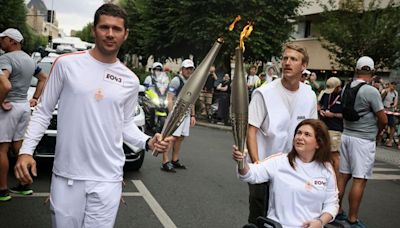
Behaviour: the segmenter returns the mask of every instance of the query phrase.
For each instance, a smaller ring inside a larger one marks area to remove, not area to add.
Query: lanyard
[[[332,103],[329,103],[331,99],[331,95],[333,94],[329,94],[328,105],[328,110],[330,110],[330,109],[338,100],[340,96],[340,94],[337,95],[335,99]]]

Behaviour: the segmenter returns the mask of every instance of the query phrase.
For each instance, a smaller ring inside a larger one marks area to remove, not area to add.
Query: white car
[[[54,158],[56,140],[57,132],[57,106],[53,113],[53,117],[50,122],[49,126],[41,140],[36,148],[34,156],[37,158]],[[136,147],[128,143],[124,143],[123,146],[124,152],[126,157],[124,169],[129,170],[135,171],[140,169],[143,163],[145,154],[144,150]],[[145,117],[144,112],[141,106],[137,105],[135,109],[134,116],[135,114],[134,120],[139,129],[144,130],[145,121]],[[47,74],[49,74],[51,67],[57,56],[51,55],[42,59],[38,64]],[[36,77],[32,77],[31,86],[28,92],[28,99],[32,99],[37,83]],[[144,87],[140,86],[140,91],[144,92]],[[32,107],[32,112],[34,109]]]

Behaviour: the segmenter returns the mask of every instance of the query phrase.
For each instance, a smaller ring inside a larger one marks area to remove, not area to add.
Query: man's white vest
[[[299,122],[305,119],[314,118],[313,114],[316,109],[316,96],[309,86],[299,82],[299,88],[295,93],[295,98],[292,105],[293,110],[291,114],[286,101],[284,92],[282,89],[281,79],[273,81],[266,86],[258,88],[255,92],[260,92],[263,97],[267,111],[269,120],[269,129],[263,129],[265,132],[258,130],[257,135],[257,140],[259,159],[262,160],[271,155],[281,152],[287,153],[291,151],[293,143],[294,131]]]

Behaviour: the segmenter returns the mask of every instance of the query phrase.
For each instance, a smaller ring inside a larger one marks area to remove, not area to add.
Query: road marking
[[[158,203],[145,186],[142,181],[138,180],[132,180],[132,181],[145,200],[158,218],[163,226],[167,228],[176,228],[176,226],[170,218]]]
[[[171,219],[158,203],[147,188],[145,186],[142,181],[138,180],[131,180],[138,190],[140,192],[123,192],[122,195],[124,197],[143,197],[146,202],[152,210],[159,220],[164,227],[169,228],[176,228],[176,226]],[[25,195],[15,194],[11,193],[12,197],[30,198],[49,197],[51,193],[47,192],[35,192],[31,195]]]
[[[373,171],[372,179],[377,180],[400,180],[400,169],[396,168],[389,168],[379,167],[375,167],[374,166]],[[395,172],[399,174],[394,174],[384,173],[386,172]]]
[[[15,197],[27,198],[26,197],[30,198],[41,197],[47,197],[51,194],[47,192],[35,192],[31,195],[24,195],[12,193],[9,194],[12,195],[13,199]]]
[[[27,197],[31,198],[40,197],[47,197],[51,194],[48,192],[35,192],[31,195],[23,195],[19,194],[11,193],[12,197],[19,197],[23,198]],[[142,194],[138,192],[123,192],[122,195],[124,197],[131,197],[142,196]]]
[[[400,175],[386,174],[373,174],[372,179],[377,180],[400,180]]]
[[[378,172],[393,171],[395,171],[400,172],[400,169],[392,168],[373,168],[374,173],[375,171]]]

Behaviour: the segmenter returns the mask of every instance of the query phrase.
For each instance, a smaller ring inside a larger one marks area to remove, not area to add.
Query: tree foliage
[[[76,35],[76,37],[79,37],[82,41],[91,42],[89,43],[94,43],[94,38],[92,33],[93,23],[91,22],[92,23],[88,23],[82,30],[77,32]]]
[[[256,60],[269,61],[272,56],[280,55],[282,43],[288,40],[293,27],[288,19],[295,17],[298,8],[303,1],[299,0],[287,0],[283,1],[275,0],[268,1],[260,0],[245,1],[239,0],[220,0],[200,1],[182,0],[178,1],[170,0],[121,0],[121,4],[129,14],[129,23],[130,35],[123,50],[129,53],[136,53],[144,56],[155,55],[157,60],[166,57],[187,57],[192,53],[198,61],[202,59],[218,37],[223,36],[225,43],[220,53],[223,58],[229,59],[238,43],[240,32],[248,21],[252,21],[254,25],[253,33],[245,44],[246,48],[245,55],[246,60],[251,62]],[[243,18],[238,24],[234,31],[228,33],[228,26],[238,14]]]
[[[0,8],[0,30],[1,32],[8,28],[15,28],[19,30],[23,34],[24,38],[24,42],[23,47],[24,50],[29,53],[33,51],[38,47],[46,44],[46,38],[42,36],[35,34],[26,23],[26,17],[27,11],[26,6],[24,0],[8,0],[6,1],[1,1]]]
[[[27,11],[24,0],[8,0],[6,1],[1,1],[0,8],[0,30],[2,31],[8,28],[16,28],[24,32],[27,30],[26,21],[26,11]]]
[[[323,5],[325,11],[321,14],[322,18],[322,23],[318,26],[324,48],[331,52],[331,59],[340,64],[341,68],[347,70],[354,69],[356,61],[360,56],[366,55],[373,58],[377,68],[392,68],[399,66],[400,34],[400,6],[391,1],[385,6],[380,0],[373,0],[365,8],[357,1],[346,0],[348,1],[342,1],[341,5],[335,5],[334,1],[330,1],[329,4]],[[338,9],[336,10],[328,10],[330,9]]]

